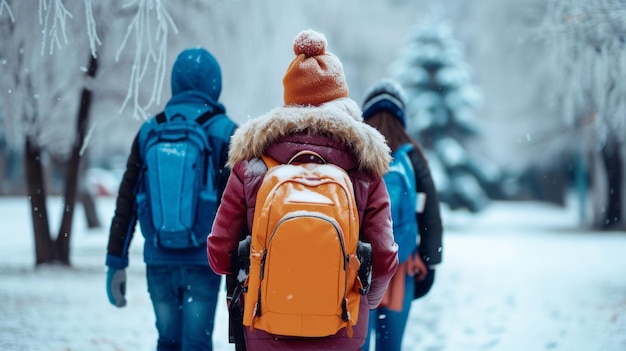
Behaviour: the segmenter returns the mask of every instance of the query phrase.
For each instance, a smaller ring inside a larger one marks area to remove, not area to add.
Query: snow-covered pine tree
[[[407,94],[407,114],[409,132],[422,144],[428,157],[433,177],[439,192],[441,201],[453,209],[467,209],[472,212],[479,212],[488,205],[490,197],[500,197],[501,172],[494,164],[472,153],[472,144],[481,134],[479,122],[475,117],[475,111],[481,102],[481,95],[477,87],[472,84],[472,69],[464,61],[462,44],[453,37],[452,26],[435,14],[423,24],[416,26],[410,34],[408,44],[399,59],[392,65],[392,73],[405,89]]]

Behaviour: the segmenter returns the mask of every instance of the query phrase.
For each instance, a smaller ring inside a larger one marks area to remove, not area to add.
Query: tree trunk
[[[86,177],[88,165],[88,152],[84,152],[79,169],[78,201],[83,205],[85,217],[88,228],[92,229],[101,227],[101,222],[98,215],[96,204],[93,194],[91,193],[86,184]]]
[[[622,161],[619,149],[619,144],[614,134],[610,133],[608,137],[607,143],[601,151],[602,158],[606,172],[608,186],[607,189],[607,199],[605,217],[602,225],[604,229],[610,229],[619,228],[622,224],[622,167]]]
[[[7,148],[6,144],[2,141],[2,136],[0,136],[0,195],[5,195],[6,193],[5,189],[7,177],[7,152],[5,151]]]
[[[82,204],[84,209],[87,225],[89,229],[101,228],[102,226],[100,219],[98,215],[97,208],[94,197],[87,189],[81,188],[78,195],[79,196],[79,200]]]
[[[36,265],[53,262],[56,258],[54,247],[50,235],[49,223],[47,214],[46,193],[44,183],[43,168],[41,164],[41,154],[38,146],[27,138],[25,144],[25,169],[27,184],[28,197],[30,202],[35,245],[36,261]]]
[[[64,264],[70,265],[70,248],[71,232],[78,185],[78,179],[81,157],[81,153],[87,130],[92,94],[90,88],[84,87],[82,91],[77,119],[76,130],[76,138],[72,149],[72,153],[66,167],[66,174],[64,195],[63,199],[64,203],[62,220],[56,242],[60,255],[60,261]],[[97,58],[90,56],[90,61],[88,70],[86,74],[90,77],[94,77],[97,69]]]
[[[85,151],[82,156],[79,168],[78,191],[77,200],[82,204],[87,225],[89,229],[100,228],[101,226],[101,222],[99,218],[95,199],[88,187],[86,180],[89,163],[89,155],[88,151]]]

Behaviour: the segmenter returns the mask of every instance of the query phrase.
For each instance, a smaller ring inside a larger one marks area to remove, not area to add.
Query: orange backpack
[[[268,170],[258,192],[253,222],[250,255],[250,268],[245,291],[243,324],[253,329],[257,328],[276,335],[308,337],[319,337],[332,335],[342,328],[347,327],[348,335],[352,337],[352,326],[357,323],[360,295],[367,293],[358,277],[360,264],[356,254],[359,243],[359,219],[351,181],[344,170],[332,164],[326,164],[322,157],[314,152],[304,151],[295,155],[288,164],[279,164],[268,156],[262,156]],[[301,163],[294,161],[303,158],[318,161]]]

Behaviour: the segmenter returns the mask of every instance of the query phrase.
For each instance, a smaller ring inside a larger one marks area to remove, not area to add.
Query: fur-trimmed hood
[[[375,129],[362,121],[361,112],[357,104],[349,98],[340,98],[323,104],[319,106],[281,106],[260,117],[248,121],[239,127],[232,137],[231,142],[228,165],[232,167],[239,162],[260,157],[268,147],[283,137],[304,132],[314,135],[324,135],[346,147],[354,156],[361,170],[381,177],[387,170],[391,159],[390,150],[385,141],[384,137]]]

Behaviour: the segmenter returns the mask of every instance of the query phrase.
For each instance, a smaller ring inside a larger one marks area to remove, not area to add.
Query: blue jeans
[[[401,351],[402,340],[410,309],[414,293],[414,277],[407,275],[405,279],[406,286],[405,295],[403,303],[403,308],[401,312],[390,310],[384,307],[380,307],[374,310],[370,310],[369,319],[368,333],[364,344],[361,350],[366,351],[370,350],[370,343],[372,332],[375,332],[375,351]]]
[[[154,309],[158,334],[157,351],[212,351],[212,336],[214,325],[214,319],[221,277],[213,272],[209,266],[189,265],[148,265],[146,274],[148,290]]]

